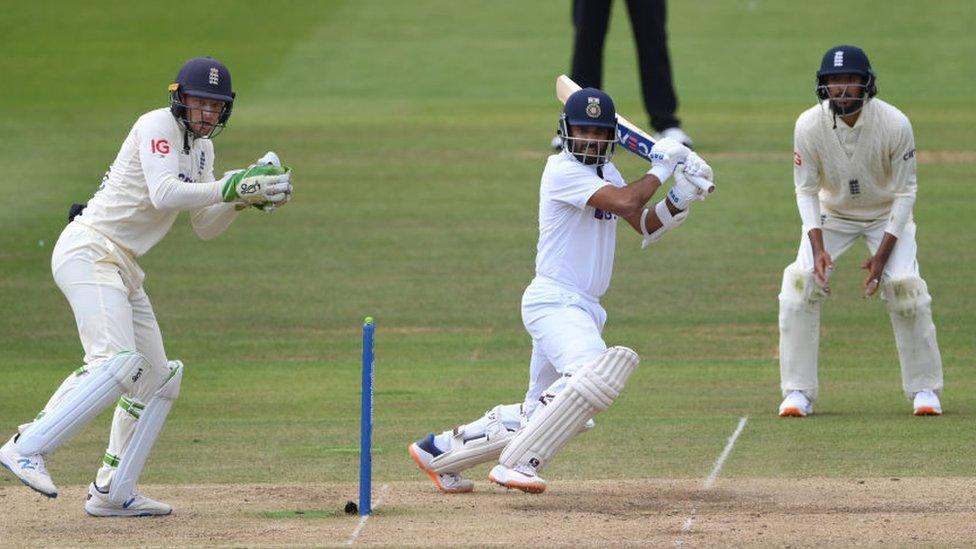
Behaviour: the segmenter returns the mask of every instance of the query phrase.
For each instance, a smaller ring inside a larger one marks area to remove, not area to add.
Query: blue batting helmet
[[[566,101],[559,123],[558,134],[562,139],[564,151],[571,153],[582,163],[601,166],[611,160],[615,149],[617,126],[615,107],[610,95],[596,88],[584,88],[573,93]],[[574,137],[569,133],[572,126],[585,126],[611,129],[610,139],[583,139]]]
[[[218,60],[208,57],[199,57],[188,60],[180,69],[175,80],[169,87],[171,113],[187,128],[186,107],[183,97],[188,96],[223,101],[225,102],[216,128],[211,132],[210,137],[216,135],[225,125],[231,115],[235,94],[232,89],[231,76],[226,66]]]

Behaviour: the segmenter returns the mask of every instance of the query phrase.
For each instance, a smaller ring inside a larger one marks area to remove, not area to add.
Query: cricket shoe
[[[545,491],[546,485],[546,481],[540,477],[535,473],[534,469],[527,465],[517,465],[513,468],[509,468],[501,464],[497,464],[489,473],[489,480],[510,489],[517,489],[529,493],[541,493]]]
[[[39,454],[31,455],[20,454],[16,446],[17,434],[0,448],[0,463],[9,470],[24,484],[34,490],[50,498],[57,497],[58,491],[46,469],[43,456]]]
[[[687,147],[692,149],[692,139],[679,127],[675,126],[664,130],[658,135],[658,139],[671,138],[676,140]]]
[[[794,390],[787,395],[779,407],[779,417],[805,417],[812,413],[812,405],[810,401],[804,393]]]
[[[419,468],[425,472],[440,490],[446,493],[465,493],[473,491],[475,484],[471,481],[463,478],[459,473],[439,473],[430,468],[430,464],[433,459],[443,453],[434,444],[435,435],[432,433],[424,438],[411,444],[408,449],[410,455]]]
[[[928,390],[924,390],[916,393],[914,397],[913,404],[914,415],[919,416],[935,416],[942,415],[942,409],[940,401],[938,397],[933,391]]]
[[[91,483],[85,504],[85,510],[87,514],[97,517],[126,517],[159,516],[169,515],[172,511],[172,507],[165,503],[156,501],[136,493],[131,494],[121,505],[110,500],[108,493],[98,489],[95,483]]]

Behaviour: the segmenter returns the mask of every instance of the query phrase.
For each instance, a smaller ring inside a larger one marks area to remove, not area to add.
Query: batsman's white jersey
[[[811,400],[818,397],[817,367],[819,340],[820,306],[826,296],[813,279],[813,253],[807,232],[817,227],[822,230],[825,250],[835,261],[861,237],[865,238],[869,252],[874,255],[886,232],[898,238],[883,270],[880,293],[888,308],[900,357],[904,393],[909,397],[921,390],[941,391],[943,383],[941,363],[930,306],[931,299],[917,263],[916,227],[911,214],[917,191],[915,145],[910,121],[901,111],[875,97],[866,103],[853,127],[833,117],[826,102],[806,110],[797,120],[794,138],[794,178],[796,200],[803,226],[797,259],[785,269],[779,300],[781,390],[785,395],[794,390],[803,391]]]
[[[522,300],[522,316],[524,324],[533,340],[533,352],[530,367],[530,379],[523,412],[530,415],[545,392],[549,399],[563,386],[555,383],[582,366],[590,363],[607,348],[601,334],[607,314],[598,301],[609,286],[614,259],[617,216],[586,204],[593,194],[605,185],[626,186],[620,173],[611,162],[602,167],[602,178],[594,166],[583,165],[567,152],[550,156],[541,178],[539,213],[539,236],[536,261],[536,276],[525,291]]]

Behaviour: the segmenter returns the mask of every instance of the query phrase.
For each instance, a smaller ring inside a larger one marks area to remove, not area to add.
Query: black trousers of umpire
[[[659,132],[671,127],[680,126],[680,122],[675,116],[677,101],[673,86],[670,60],[667,45],[665,0],[626,0],[636,46],[644,103],[654,130]],[[603,53],[606,34],[608,29],[612,0],[573,0],[573,21],[575,29],[575,42],[572,61],[572,79],[583,87],[594,87],[602,89]]]

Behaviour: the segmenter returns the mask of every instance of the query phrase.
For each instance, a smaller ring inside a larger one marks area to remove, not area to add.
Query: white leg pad
[[[781,389],[784,397],[792,390],[801,390],[811,401],[818,397],[818,376],[817,371],[818,361],[821,303],[826,295],[816,282],[812,272],[795,265],[791,265],[784,270],[781,292],[779,296],[779,352],[781,376]]]
[[[484,418],[484,432],[467,432],[463,427],[455,428],[451,441],[451,449],[431,459],[430,468],[438,473],[458,473],[480,464],[497,460],[504,448],[514,436],[520,421],[520,405],[500,405],[487,412]],[[481,424],[480,420],[469,425]]]
[[[632,349],[616,346],[608,349],[592,363],[579,369],[572,377],[567,385],[542,411],[537,413],[522,430],[518,432],[502,453],[499,463],[512,469],[517,465],[528,465],[540,472],[570,439],[580,432],[595,415],[609,407],[617,398],[631,374],[635,371],[639,363],[639,357]]]
[[[942,361],[936,338],[936,330],[932,319],[931,298],[923,279],[916,277],[887,280],[882,288],[882,297],[885,301],[893,329],[901,366],[903,388],[907,397],[911,399],[916,391],[931,390],[940,393],[943,386]]]
[[[165,422],[174,400],[178,397],[184,368],[182,362],[174,361],[175,365],[172,369],[169,377],[153,395],[141,413],[131,438],[119,459],[119,464],[109,490],[109,500],[120,505],[131,497],[150,452]]]
[[[133,391],[143,374],[151,368],[149,361],[139,353],[131,352],[124,352],[111,357],[95,368],[74,389],[69,395],[30,426],[18,439],[17,446],[19,452],[26,455],[45,454],[52,452],[86,425],[103,410],[114,403],[124,393]]]

